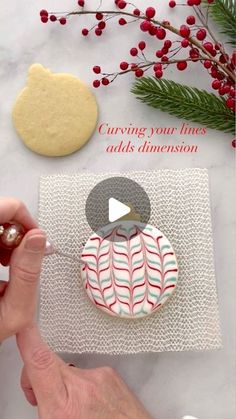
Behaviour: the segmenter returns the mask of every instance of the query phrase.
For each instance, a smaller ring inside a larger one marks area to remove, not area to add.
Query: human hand
[[[19,246],[11,252],[0,247],[0,264],[7,265],[10,263],[9,282],[0,281],[0,342],[11,335],[15,334],[33,322],[37,300],[37,288],[46,240],[45,234],[41,230],[37,229],[37,225],[30,215],[27,209],[20,201],[10,198],[0,198],[0,225],[12,221],[18,222],[24,227],[27,232]]]
[[[21,385],[27,399],[32,405],[38,406],[39,419],[152,419],[141,404],[135,397],[123,381],[115,371],[108,367],[84,370],[75,368],[69,366],[56,356],[42,340],[36,326],[23,330],[17,337],[18,346],[25,366],[22,373]]]

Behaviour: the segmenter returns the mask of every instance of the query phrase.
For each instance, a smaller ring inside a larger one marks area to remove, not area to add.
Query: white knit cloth
[[[122,354],[146,352],[218,349],[221,345],[221,339],[214,265],[208,177],[207,169],[184,169],[182,170],[160,170],[153,172],[133,172],[121,174],[139,183],[148,194],[151,202],[151,217],[149,223],[159,228],[169,239],[175,249],[179,266],[179,279],[176,291],[168,303],[151,316],[140,320],[126,320],[109,317],[91,304],[81,284],[80,263],[56,254],[45,259],[41,280],[41,304],[40,321],[42,333],[51,347],[58,352]],[[96,174],[87,173],[63,174],[41,177],[40,190],[40,224],[59,251],[69,254],[78,260],[84,244],[92,233],[85,216],[85,205],[88,194],[99,181],[112,176],[122,176],[118,173]]]

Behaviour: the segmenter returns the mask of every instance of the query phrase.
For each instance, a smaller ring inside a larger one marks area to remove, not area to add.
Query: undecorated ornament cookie
[[[20,137],[27,147],[39,154],[47,156],[64,156],[72,153],[80,149],[90,138],[96,126],[98,113],[97,104],[94,96],[86,85],[76,77],[70,74],[54,74],[49,70],[39,64],[35,64],[30,67],[27,85],[22,91],[17,98],[13,110],[13,123]]]
[[[125,318],[135,319],[150,315],[162,307],[165,302],[170,298],[176,287],[178,276],[178,268],[175,253],[170,243],[161,231],[150,225],[144,225],[140,222],[122,221],[107,226],[91,236],[85,246],[81,258],[81,274],[84,287],[91,301],[99,308],[109,315]]]

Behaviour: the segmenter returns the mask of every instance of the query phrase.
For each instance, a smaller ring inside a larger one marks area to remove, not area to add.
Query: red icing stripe
[[[118,252],[114,250],[116,249],[113,248],[113,252],[117,255],[121,256],[125,256],[128,260],[128,255],[122,252]]]
[[[138,301],[134,303],[133,308],[133,310],[135,306],[142,303],[145,299],[145,295],[143,299]]]
[[[95,255],[91,254],[83,254],[83,257],[91,257],[95,258],[96,262],[97,261],[97,257]]]
[[[173,270],[169,270],[164,273],[164,277],[169,273],[174,272],[178,272],[178,269],[171,269]]]
[[[169,255],[172,256],[175,254],[173,252],[169,252],[163,255],[163,259],[166,258],[164,257]]]
[[[107,253],[105,253],[101,254],[98,259],[98,263],[100,259],[101,258],[105,256],[109,255],[109,249]]]
[[[166,287],[165,286],[164,291],[165,291],[170,288],[175,288],[176,285],[170,285]]]

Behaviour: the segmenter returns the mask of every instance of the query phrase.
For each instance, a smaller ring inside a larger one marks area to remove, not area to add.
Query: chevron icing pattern
[[[176,287],[178,276],[178,268],[175,253],[170,243],[161,231],[150,225],[145,226],[138,222],[126,221],[105,226],[98,234],[93,234],[85,245],[81,258],[82,263],[81,270],[82,278],[85,289],[91,301],[99,308],[111,315],[127,318],[140,318],[151,314],[161,307],[173,293]]]

